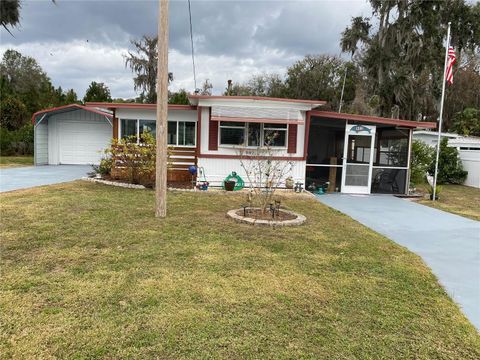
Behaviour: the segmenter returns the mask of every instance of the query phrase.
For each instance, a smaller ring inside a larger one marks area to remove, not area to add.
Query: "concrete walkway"
[[[360,195],[326,194],[317,197],[321,202],[346,214],[363,224],[400,244],[423,258],[425,262],[432,270],[451,297],[458,303],[469,320],[480,330],[480,222],[469,219],[388,195]]]
[[[44,166],[35,166],[0,169],[0,192],[4,192],[9,191],[29,188],[37,186],[47,185],[71,181],[82,178],[92,171],[92,167],[88,165],[60,165],[56,166],[52,165],[46,165]]]

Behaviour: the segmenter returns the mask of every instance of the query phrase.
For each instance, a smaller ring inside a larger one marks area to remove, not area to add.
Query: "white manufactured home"
[[[168,143],[173,149],[173,168],[169,170],[171,181],[189,179],[188,167],[194,165],[203,169],[211,186],[220,186],[225,178],[233,171],[246,178],[240,160],[241,152],[261,147],[271,133],[275,134],[274,141],[269,145],[273,150],[275,159],[289,161],[292,165],[289,176],[306,187],[329,182],[329,190],[350,193],[404,193],[408,190],[411,143],[413,129],[421,128],[430,129],[435,128],[435,123],[411,121],[323,111],[324,101],[242,96],[210,96],[190,95],[190,105],[169,105],[168,116]],[[156,123],[156,104],[114,103],[87,103],[86,106],[72,105],[40,111],[34,115],[32,120],[35,126],[35,165],[50,164],[94,164],[100,161],[103,151],[112,139],[138,135],[147,130],[155,135]]]

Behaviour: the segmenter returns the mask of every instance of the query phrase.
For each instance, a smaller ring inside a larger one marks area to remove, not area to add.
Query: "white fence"
[[[468,175],[464,185],[480,188],[480,150],[459,150],[460,158],[463,164],[464,170],[468,171]]]

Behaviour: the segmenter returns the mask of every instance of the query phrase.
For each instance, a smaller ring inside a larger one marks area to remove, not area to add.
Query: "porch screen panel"
[[[390,127],[386,127],[377,129],[374,153],[374,161],[372,175],[372,180],[371,193],[380,193],[397,194],[404,193],[406,188],[408,161],[409,137],[409,130],[405,129],[398,129]]]
[[[368,186],[369,172],[369,166],[361,165],[350,164],[346,167],[346,171],[345,186]]]

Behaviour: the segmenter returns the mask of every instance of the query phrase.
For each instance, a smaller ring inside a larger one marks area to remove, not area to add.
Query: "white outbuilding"
[[[41,111],[34,114],[32,120],[34,127],[34,161],[36,165],[83,164],[99,164],[103,150],[107,148],[112,138],[113,129],[112,122],[112,112],[91,108],[76,104],[69,105]]]

